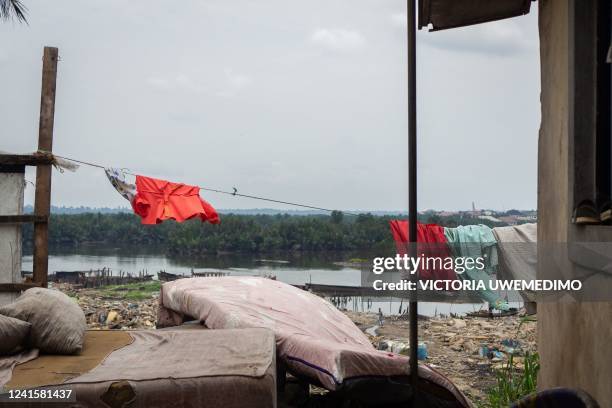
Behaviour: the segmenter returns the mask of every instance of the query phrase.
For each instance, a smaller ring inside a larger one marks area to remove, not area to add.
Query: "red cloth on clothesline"
[[[171,218],[179,223],[198,216],[203,222],[207,221],[213,224],[220,223],[219,217],[215,209],[199,196],[200,188],[193,186],[137,175],[136,180],[136,188],[137,192],[132,204],[135,213],[142,217],[142,224],[158,224]]]
[[[418,277],[422,280],[453,280],[457,278],[453,268],[444,266],[446,258],[452,257],[448,243],[444,233],[444,228],[436,224],[423,224],[417,222],[417,256],[421,256],[433,258],[440,258],[442,262],[441,268],[432,267],[428,268],[420,268]],[[409,229],[409,222],[405,220],[391,220],[390,225],[391,231],[396,244],[398,254],[403,255],[407,254]]]

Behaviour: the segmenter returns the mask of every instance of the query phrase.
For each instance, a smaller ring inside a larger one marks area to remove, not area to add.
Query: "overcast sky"
[[[60,60],[58,71],[54,149],[56,153],[174,181],[226,189],[236,186],[240,192],[341,209],[392,210],[407,209],[407,153],[405,1],[399,0],[335,0],[285,1],[209,0],[205,1],[111,0],[64,1],[22,0],[29,9],[29,25],[0,21],[0,151],[29,152],[37,148],[42,46],[59,46]],[[473,27],[440,32],[418,33],[419,209],[468,209],[474,200],[478,208],[536,208],[537,144],[540,110],[539,56],[536,6],[528,16]],[[71,206],[127,206],[127,202],[113,190],[100,169],[81,167],[75,174],[53,172],[52,204]],[[289,208],[256,201],[203,192],[203,197],[219,208]],[[32,203],[33,188],[28,185],[25,202]],[[35,181],[31,170],[26,178]]]

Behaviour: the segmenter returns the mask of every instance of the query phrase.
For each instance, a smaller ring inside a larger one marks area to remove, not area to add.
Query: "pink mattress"
[[[186,316],[198,319],[209,329],[228,329],[262,327],[271,329],[275,334],[277,349],[277,359],[281,360],[292,374],[310,379],[330,390],[337,390],[348,380],[354,379],[373,378],[407,377],[409,373],[408,357],[376,350],[362,331],[345,315],[324,299],[308,292],[278,281],[256,277],[229,277],[221,277],[181,279],[166,283],[162,286],[158,327],[177,325]],[[463,407],[468,405],[463,396],[446,378],[426,366],[422,365],[419,372],[421,379],[446,389]]]

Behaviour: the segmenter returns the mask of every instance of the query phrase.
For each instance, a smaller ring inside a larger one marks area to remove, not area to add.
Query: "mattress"
[[[323,298],[281,282],[265,278],[228,276],[182,279],[166,283],[162,286],[158,327],[178,324],[188,318],[199,319],[208,329],[267,328],[273,331],[276,338],[277,358],[290,373],[313,384],[321,385],[331,391],[365,395],[376,395],[376,388],[387,388],[402,401],[411,398],[408,387],[409,361],[407,357],[374,349],[366,335],[344,314]],[[437,398],[449,402],[450,406],[468,406],[466,399],[452,383],[439,373],[422,364],[419,369],[419,376],[425,386],[437,394]]]
[[[11,378],[3,387],[4,392],[17,389],[33,389],[41,387],[48,389],[72,389],[77,401],[69,406],[87,407],[129,406],[134,407],[202,407],[276,407],[276,375],[274,334],[266,329],[209,331],[205,330],[87,331],[82,354],[74,356],[42,355],[17,365],[12,369]],[[10,358],[5,357],[0,363],[7,362]],[[10,403],[12,407],[20,406]]]

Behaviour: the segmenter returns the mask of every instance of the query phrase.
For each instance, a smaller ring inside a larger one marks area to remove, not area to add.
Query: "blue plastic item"
[[[417,356],[418,360],[424,360],[428,358],[428,356],[427,345],[423,342],[419,342],[417,350]]]

